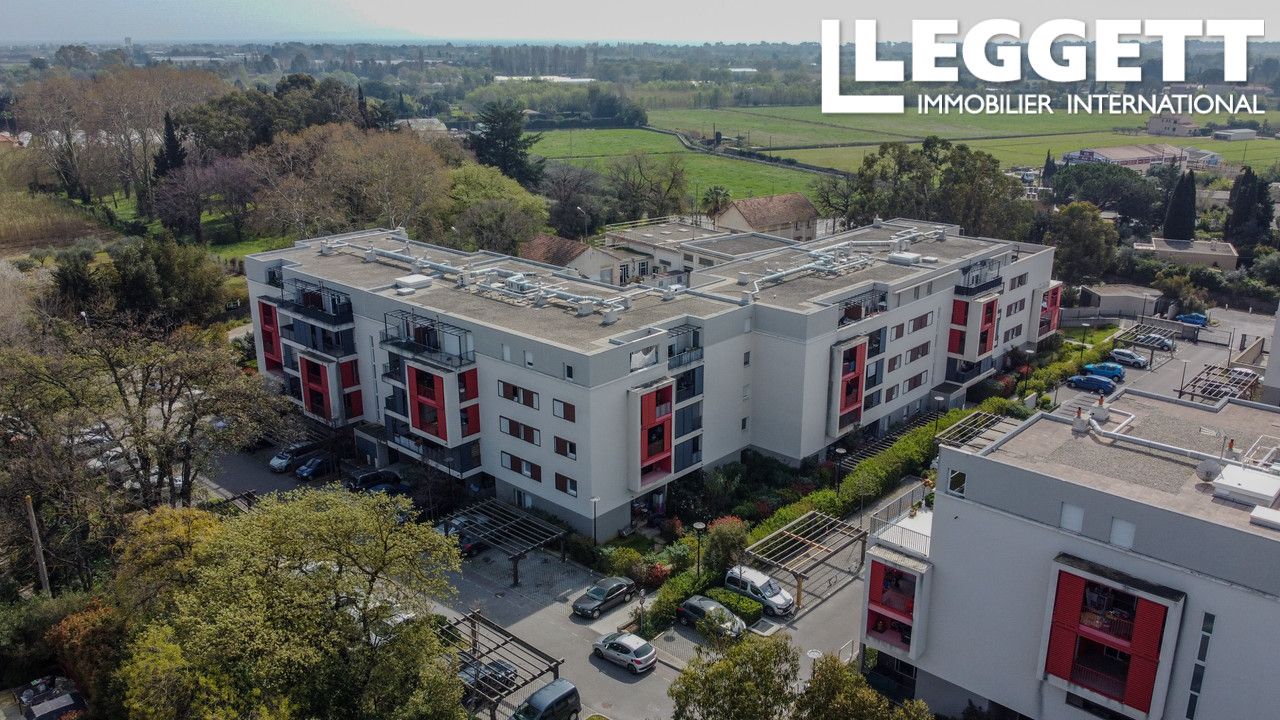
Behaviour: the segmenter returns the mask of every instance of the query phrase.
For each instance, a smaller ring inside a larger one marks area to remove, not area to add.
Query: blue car
[[[1207,316],[1201,313],[1188,313],[1175,316],[1177,321],[1202,327],[1207,326],[1209,319]]]
[[[1116,388],[1115,383],[1104,377],[1096,375],[1078,375],[1070,377],[1066,382],[1069,387],[1086,390],[1103,394],[1111,394]]]
[[[1105,377],[1117,381],[1123,381],[1125,378],[1125,371],[1124,367],[1117,363],[1111,362],[1103,362],[1099,363],[1093,363],[1084,365],[1085,374]]]

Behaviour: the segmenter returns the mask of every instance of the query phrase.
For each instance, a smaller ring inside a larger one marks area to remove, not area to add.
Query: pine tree
[[[186,149],[178,136],[175,124],[170,113],[166,111],[163,121],[163,145],[154,158],[155,174],[157,178],[163,177],[172,171],[182,167],[185,163],[186,157]]]
[[[1190,240],[1194,238],[1196,218],[1195,195],[1195,180],[1194,171],[1189,171],[1180,177],[1174,189],[1167,208],[1163,231],[1165,239]]]
[[[1041,185],[1049,185],[1051,179],[1056,173],[1058,168],[1051,151],[1047,151],[1045,162],[1043,166],[1041,178]]]
[[[1242,257],[1252,257],[1258,245],[1272,245],[1273,237],[1271,228],[1274,217],[1274,208],[1270,200],[1268,183],[1252,171],[1251,166],[1245,166],[1233,184],[1228,203],[1228,216],[1223,229],[1224,239],[1234,244]]]

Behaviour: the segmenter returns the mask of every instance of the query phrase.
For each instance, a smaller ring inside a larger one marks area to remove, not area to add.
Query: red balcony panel
[[[672,415],[672,386],[669,385],[644,395],[641,402],[641,425],[646,428],[652,426],[663,418]]]
[[[443,377],[422,370],[418,368],[409,367],[407,388],[411,413],[410,419],[412,426],[421,431],[445,441],[448,439],[447,424],[444,420],[443,395]],[[436,410],[434,419],[423,417],[426,409]]]
[[[351,419],[363,416],[363,402],[361,390],[354,390],[344,395],[344,414],[346,419]]]
[[[1150,710],[1152,696],[1157,672],[1158,660],[1131,655],[1127,677],[1125,681],[1122,701],[1125,705],[1146,712]]]
[[[965,331],[957,329],[950,329],[948,337],[948,353],[957,354],[963,354],[965,345]]]
[[[670,455],[672,448],[672,418],[668,416],[655,425],[641,429],[641,464],[645,465]]]
[[[478,371],[474,368],[459,374],[459,396],[460,402],[466,402],[478,398]]]
[[[1085,588],[1087,582],[1085,578],[1063,571],[1059,571],[1058,583],[1052,621],[1056,623],[1073,628],[1079,626],[1080,612],[1083,605]]]
[[[969,302],[962,300],[953,300],[951,320],[951,324],[956,325],[967,325]]]
[[[461,410],[462,424],[462,437],[468,437],[480,433],[480,409],[479,404],[474,404],[466,407]]]
[[[277,369],[282,366],[282,352],[278,322],[275,306],[263,301],[259,301],[259,316],[263,353],[268,365],[268,369]]]
[[[886,566],[877,561],[872,561],[869,591],[869,600],[873,603],[882,603],[883,587]]]
[[[866,635],[881,642],[892,646],[904,652],[910,652],[910,642],[912,629],[910,623],[903,623],[896,619],[870,609],[867,614]]]
[[[1045,672],[1071,682],[1076,647],[1077,635],[1072,629],[1055,623],[1050,627],[1050,637],[1047,651]]]
[[[1139,598],[1133,625],[1133,634],[1131,642],[1132,654],[1136,656],[1152,659],[1159,659],[1160,650],[1167,610],[1165,606],[1148,600],[1144,598]]]
[[[359,375],[358,371],[357,360],[350,360],[340,364],[339,369],[342,388],[347,389],[355,386],[359,384]]]

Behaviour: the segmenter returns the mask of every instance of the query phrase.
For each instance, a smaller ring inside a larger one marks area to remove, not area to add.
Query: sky
[[[1043,20],[1066,16],[1090,20],[1113,17],[1188,18],[1260,18],[1267,21],[1267,39],[1280,41],[1280,14],[1265,0],[1222,0],[1212,3],[1171,0],[1160,3],[1119,3],[1114,0],[1078,0],[1067,7],[1060,3],[1023,3],[1013,9],[1007,0],[969,0],[961,6],[953,0],[921,0],[902,4],[820,0],[720,2],[713,0],[486,0],[478,3],[453,0],[3,0],[0,4],[0,43],[122,42],[127,35],[137,42],[173,41],[374,40],[572,41],[755,42],[762,41],[817,42],[820,19],[877,18],[882,40],[907,40],[912,18],[958,18],[963,28],[982,19],[1011,17],[1024,23],[1024,33]]]

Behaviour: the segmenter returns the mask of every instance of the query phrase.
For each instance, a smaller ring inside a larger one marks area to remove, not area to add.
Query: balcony
[[[702,360],[704,355],[704,348],[700,347],[693,347],[677,353],[669,357],[668,364],[669,370],[673,370],[693,363]]]
[[[282,298],[279,303],[280,308],[292,314],[314,321],[332,326],[353,324],[353,314],[352,307],[349,302],[335,304],[327,308],[323,306],[316,306],[305,301]]]
[[[997,274],[985,279],[971,279],[955,287],[955,293],[959,296],[969,297],[976,296],[996,288],[1002,287],[1003,283],[1003,279]]]
[[[906,653],[910,652],[912,627],[911,625],[878,613],[873,610],[868,611],[868,626],[866,630],[866,637]]]
[[[1081,611],[1080,621],[1083,631],[1093,630],[1127,643],[1132,639],[1133,629],[1133,624],[1131,620],[1125,619],[1119,611],[1108,611],[1101,613],[1088,609]]]
[[[418,315],[411,311],[398,311],[384,314],[384,328],[380,335],[380,347],[451,372],[475,363],[475,349],[469,349],[472,345],[470,331],[435,318]]]
[[[401,337],[393,332],[381,331],[380,336],[380,346],[384,349],[392,350],[416,360],[450,371],[454,371],[463,367],[469,366],[475,362],[475,351],[459,352],[449,352],[437,347]]]
[[[381,376],[383,380],[404,385],[404,366],[399,364],[384,363],[381,367]]]
[[[1079,659],[1073,664],[1071,682],[1117,701],[1123,702],[1126,685],[1127,664],[1122,661],[1103,657],[1096,657],[1088,659]]]
[[[671,415],[673,406],[673,404],[669,401],[655,406],[655,420]]]
[[[407,404],[404,399],[393,395],[384,398],[384,409],[388,412],[407,418],[408,417]]]
[[[928,557],[930,549],[932,518],[932,508],[924,502],[925,495],[932,491],[922,486],[918,486],[895,499],[874,514],[871,519],[871,535],[876,539],[877,543],[896,548],[919,557]]]

